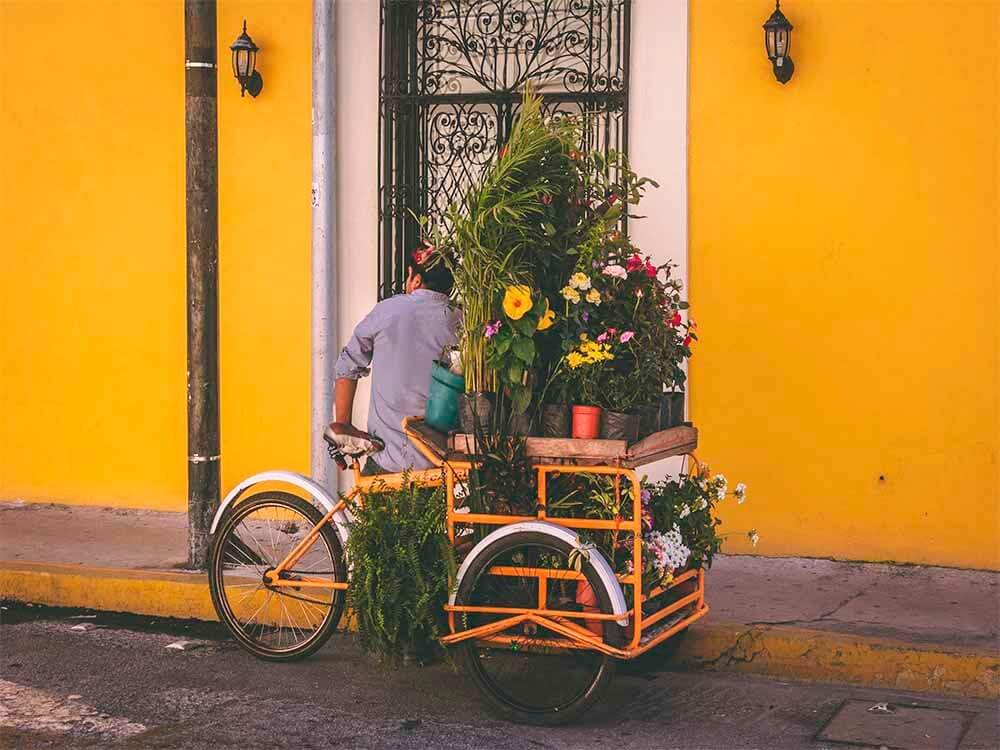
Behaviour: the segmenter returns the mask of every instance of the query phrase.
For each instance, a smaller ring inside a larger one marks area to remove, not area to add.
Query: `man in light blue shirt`
[[[443,262],[432,264],[434,248],[424,248],[413,253],[413,264],[409,267],[405,293],[380,301],[357,326],[336,361],[335,421],[329,426],[334,433],[368,437],[352,425],[354,401],[358,379],[369,374],[370,366],[374,363],[368,421],[368,433],[384,441],[385,449],[367,460],[364,474],[403,472],[406,468],[419,469],[427,468],[431,465],[412,445],[401,429],[404,417],[424,414],[432,365],[444,348],[455,343],[460,316],[450,305],[449,298],[453,285],[452,275]]]

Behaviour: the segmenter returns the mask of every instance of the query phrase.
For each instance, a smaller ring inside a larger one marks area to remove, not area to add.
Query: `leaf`
[[[509,365],[507,372],[508,381],[513,385],[521,385],[521,381],[523,376],[523,365],[519,362],[515,361]]]
[[[515,414],[519,415],[524,413],[527,409],[531,400],[531,390],[526,387],[520,387],[514,391],[512,399],[512,407]]]
[[[543,222],[542,227],[544,232],[547,236],[551,237],[556,235],[556,228],[552,224],[548,222]]]
[[[498,340],[494,346],[494,352],[497,357],[502,356],[510,349],[512,340],[509,336]]]
[[[532,363],[536,354],[536,349],[533,339],[519,337],[513,341],[512,347],[515,355],[527,365]]]

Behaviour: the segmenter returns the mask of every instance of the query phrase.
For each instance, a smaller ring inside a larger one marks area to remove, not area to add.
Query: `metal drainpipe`
[[[334,379],[333,366],[337,351],[337,305],[336,206],[334,24],[335,0],[313,0],[312,109],[312,246],[311,381],[311,471],[314,479],[329,490],[336,491],[337,479],[323,441],[323,433],[328,422],[332,421]]]
[[[185,49],[186,221],[187,269],[187,400],[188,430],[188,560],[190,568],[207,568],[210,526],[220,499],[219,341],[218,288],[218,206],[216,56],[216,0],[184,0]]]

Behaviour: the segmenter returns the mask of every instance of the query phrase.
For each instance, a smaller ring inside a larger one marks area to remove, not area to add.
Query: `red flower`
[[[627,260],[626,265],[626,270],[630,273],[644,267],[644,260],[636,253]]]
[[[609,205],[611,206],[615,205],[618,201],[619,199],[619,195],[612,193],[608,200]]]
[[[569,158],[574,161],[578,160],[580,156],[579,152],[575,150],[571,150],[569,153]]]
[[[548,194],[543,194],[541,197],[541,202],[545,205],[550,205],[552,202],[552,196]]]
[[[653,266],[651,262],[647,261],[645,265],[645,269],[646,273],[649,278],[655,278],[657,274],[657,270],[655,266]]]
[[[689,346],[692,340],[691,336],[686,336],[683,341],[683,345],[686,347]]]
[[[432,245],[424,243],[424,245],[414,250],[411,255],[412,260],[418,265],[423,265],[428,258],[433,254],[436,248]]]
[[[678,310],[674,314],[670,320],[670,326],[676,327],[680,325],[682,321],[681,315]]]

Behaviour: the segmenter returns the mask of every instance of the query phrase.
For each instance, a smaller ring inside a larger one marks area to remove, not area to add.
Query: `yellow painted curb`
[[[681,643],[672,661],[674,665],[690,668],[748,673],[791,679],[855,684],[864,686],[993,699],[1000,698],[1000,656],[953,647],[843,634],[837,632],[778,626],[750,626],[727,623],[698,623]]]
[[[0,561],[0,598],[54,606],[80,608],[188,619],[217,620],[205,574],[91,567],[79,565]]]
[[[700,621],[680,645],[671,663],[680,667],[756,674],[786,679],[842,683],[979,698],[1000,698],[1000,656],[954,648],[782,626],[765,627]],[[194,573],[98,568],[76,565],[0,561],[0,598],[47,605],[189,619],[216,620],[205,574]],[[348,628],[354,630],[354,618],[344,618]]]

